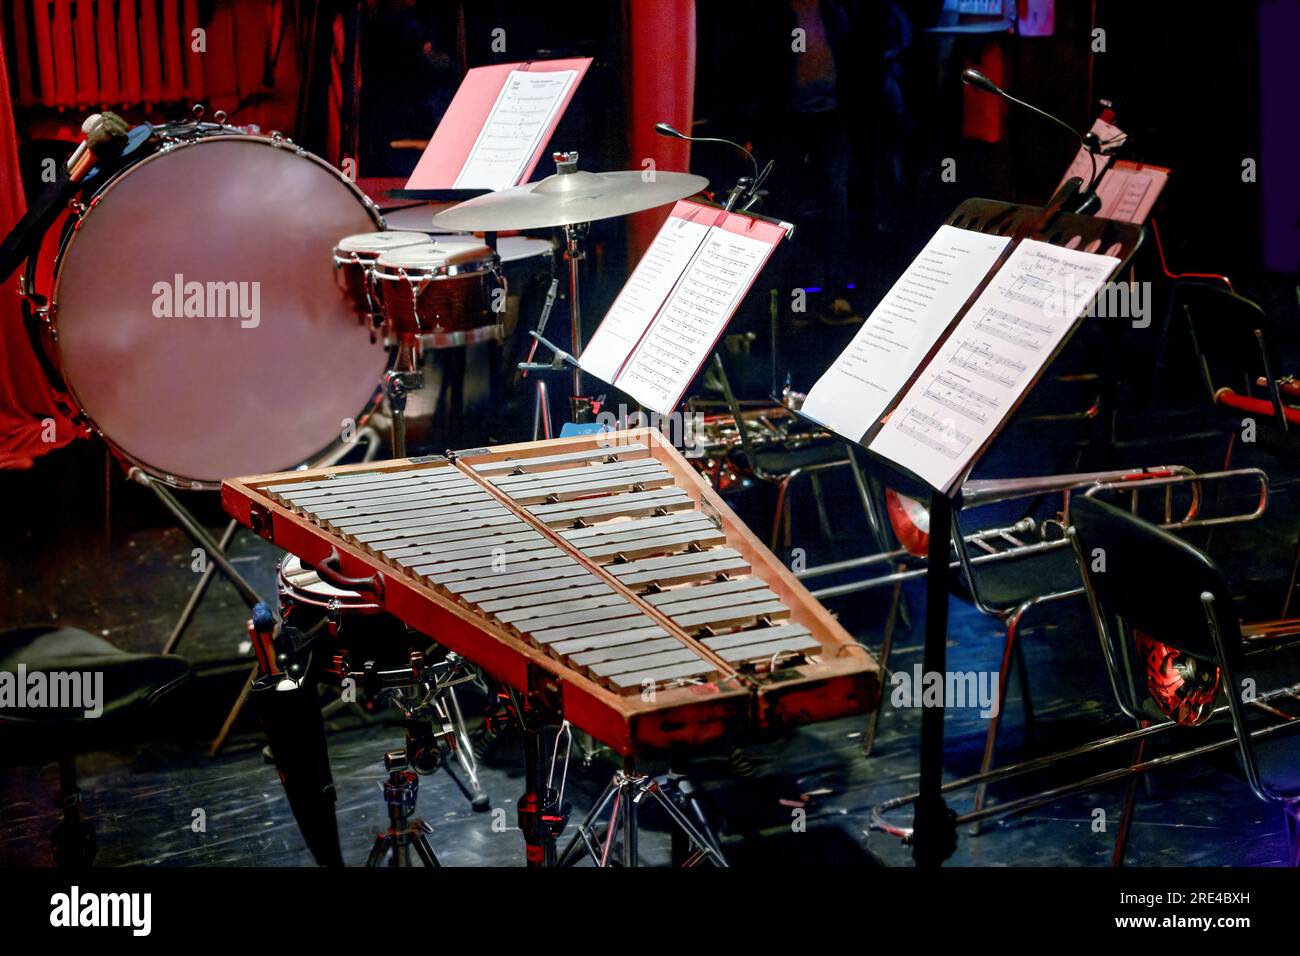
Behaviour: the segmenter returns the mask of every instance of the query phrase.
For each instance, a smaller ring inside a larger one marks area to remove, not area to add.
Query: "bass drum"
[[[122,459],[177,487],[213,488],[225,478],[284,470],[322,459],[374,408],[390,355],[336,284],[331,253],[340,237],[382,229],[383,222],[363,194],[328,164],[287,141],[220,129],[179,139],[165,138],[160,148],[106,180],[64,234],[54,267],[45,341],[70,402]]]

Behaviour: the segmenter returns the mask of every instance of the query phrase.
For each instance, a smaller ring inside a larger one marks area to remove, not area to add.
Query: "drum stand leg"
[[[406,458],[406,396],[424,387],[424,374],[420,370],[419,360],[416,356],[414,346],[404,344],[398,348],[398,363],[383,375],[383,392],[389,400],[389,413],[393,418],[393,458]]]
[[[409,768],[406,750],[391,752],[385,755],[385,765],[390,775],[383,787],[385,801],[388,807],[389,829],[377,836],[367,861],[369,867],[387,866],[392,867],[412,866],[410,851],[412,846],[423,865],[433,867],[441,867],[426,836],[433,830],[426,822],[413,816],[418,795],[418,774]]]
[[[203,571],[171,633],[160,652],[165,655],[174,653],[206,593],[216,572],[216,564],[209,564]],[[217,544],[223,555],[228,551],[235,534],[240,526],[237,520],[231,519]]]
[[[695,798],[693,785],[682,774],[672,773],[654,778],[637,773],[629,760],[624,770],[618,770],[560,856],[557,865],[566,866],[577,862],[580,848],[584,848],[597,867],[609,866],[616,836],[622,834],[619,863],[626,868],[639,866],[638,839],[638,813],[641,802],[648,798],[666,812],[674,828],[687,839],[685,854],[674,853],[674,862],[680,866],[691,867],[707,861],[724,868],[728,865],[705,814]],[[608,808],[610,815],[602,836],[597,828]]]

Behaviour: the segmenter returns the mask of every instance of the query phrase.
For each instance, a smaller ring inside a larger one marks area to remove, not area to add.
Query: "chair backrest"
[[[1221,659],[1213,643],[1201,596],[1205,592],[1212,594],[1230,666],[1240,653],[1241,639],[1231,592],[1222,572],[1206,554],[1185,541],[1109,503],[1093,497],[1081,496],[1072,499],[1069,518],[1080,547],[1083,574],[1104,614],[1115,615],[1157,641],[1207,661],[1216,663]]]
[[[1260,377],[1271,379],[1279,374],[1279,358],[1272,343],[1267,315],[1258,304],[1216,283],[1186,281],[1175,284],[1170,295],[1169,308],[1185,312],[1200,373],[1211,398],[1222,388],[1229,388],[1241,395],[1273,401],[1271,386],[1257,384]]]

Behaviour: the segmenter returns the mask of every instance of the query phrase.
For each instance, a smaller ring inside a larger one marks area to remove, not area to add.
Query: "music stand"
[[[949,591],[952,576],[949,554],[954,512],[961,507],[962,485],[987,449],[998,437],[1047,369],[1076,332],[1088,309],[1083,310],[973,457],[949,493],[936,488],[910,470],[859,443],[866,453],[864,463],[899,492],[928,502],[930,523],[927,554],[925,631],[922,670],[924,674],[945,674]],[[1026,238],[1065,247],[1095,250],[1120,259],[1111,276],[1121,273],[1144,238],[1142,226],[1065,211],[1077,200],[1083,180],[1072,176],[1043,208],[978,198],[966,199],[944,220],[946,225],[1012,238],[1013,246]],[[956,816],[943,799],[944,705],[941,698],[939,705],[922,707],[920,775],[911,836],[913,859],[919,867],[938,867],[956,850]],[[952,320],[954,328],[994,278],[999,268],[990,269]]]

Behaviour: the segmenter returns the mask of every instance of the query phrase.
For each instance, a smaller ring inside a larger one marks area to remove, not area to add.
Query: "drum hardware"
[[[408,768],[407,751],[393,751],[386,754],[384,760],[389,776],[382,788],[388,810],[389,828],[377,837],[367,860],[367,867],[390,866],[411,866],[410,849],[414,848],[424,866],[441,867],[427,839],[433,828],[423,820],[413,816],[418,795],[418,774]]]
[[[424,379],[418,356],[419,348],[418,341],[407,340],[398,345],[396,364],[385,374],[384,387],[391,415],[391,442],[393,457],[404,459],[407,455],[405,415],[408,393],[424,388]]]
[[[288,555],[278,568],[281,616],[285,623],[275,639],[274,669],[289,672],[295,666],[299,677],[311,669],[308,654],[326,638],[332,651],[316,652],[330,655],[317,678],[333,686],[350,686],[376,705],[390,703],[400,711],[408,737],[406,749],[411,767],[420,773],[432,773],[442,761],[440,745],[455,756],[466,779],[464,783],[447,769],[476,811],[487,810],[489,799],[479,783],[477,763],[456,692],[458,685],[482,682],[476,670],[451,651],[431,661],[421,649],[410,650],[410,631],[382,610],[383,587],[376,580],[345,577],[335,570],[330,556],[310,568]],[[356,695],[340,694],[339,700],[326,706],[324,716],[350,695],[355,706]],[[268,671],[268,654],[261,652],[258,663],[263,672]],[[407,648],[400,663],[395,661],[397,645]],[[425,635],[418,635],[425,645],[434,643]],[[289,625],[302,620],[302,629]],[[360,654],[360,667],[353,661]]]
[[[629,758],[624,768],[617,771],[573,836],[557,861],[558,866],[574,865],[584,849],[598,868],[614,865],[613,849],[620,834],[618,863],[624,867],[639,867],[638,836],[640,804],[648,799],[665,811],[675,832],[686,839],[689,848],[677,863],[685,868],[708,862],[721,867],[728,866],[715,833],[695,796],[694,786],[681,774],[669,774],[653,777],[637,772]],[[602,836],[599,827],[602,816],[608,811],[609,816]]]

